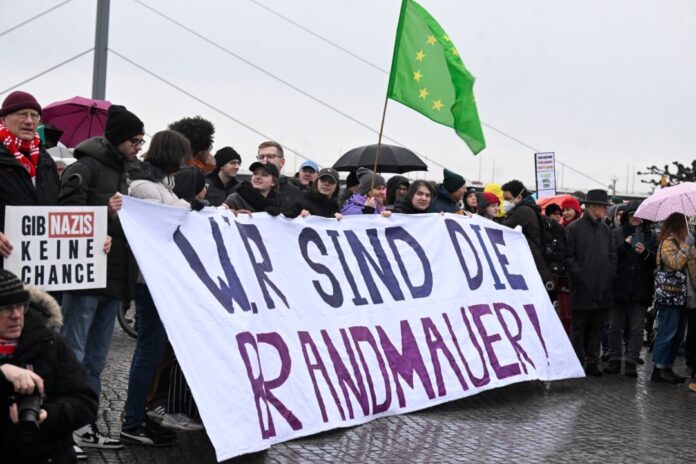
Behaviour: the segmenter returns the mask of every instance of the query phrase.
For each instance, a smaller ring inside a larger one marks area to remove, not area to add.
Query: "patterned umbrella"
[[[681,213],[687,216],[696,216],[696,183],[692,182],[685,182],[674,186],[660,189],[644,200],[636,212],[634,216],[652,221],[660,221],[664,220],[671,214],[676,212]]]
[[[73,148],[82,141],[94,136],[103,135],[108,111],[111,103],[107,101],[97,100],[76,96],[70,99],[53,103],[43,109],[42,119],[64,132],[59,141],[69,148]]]

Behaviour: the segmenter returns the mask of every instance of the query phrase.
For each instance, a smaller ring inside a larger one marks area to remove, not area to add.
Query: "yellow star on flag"
[[[433,109],[440,111],[443,107],[444,105],[440,99],[438,99],[433,102]]]
[[[417,61],[422,62],[423,60],[426,56],[422,50],[419,50],[416,54],[416,59]]]
[[[429,35],[427,38],[426,42],[430,45],[433,46],[437,43],[437,41],[434,35]]]
[[[457,50],[455,50],[457,49],[453,47],[449,50],[451,50],[452,55],[457,56],[459,56],[459,54]]]
[[[420,98],[425,100],[429,93],[426,87],[419,90],[419,98]]]
[[[420,70],[418,70],[413,73],[413,79],[418,82],[419,82],[423,75]]]
[[[443,40],[447,42],[451,42],[451,40],[448,35],[444,35],[443,38]]]

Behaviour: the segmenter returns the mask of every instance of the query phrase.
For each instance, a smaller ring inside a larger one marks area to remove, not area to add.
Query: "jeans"
[[[586,361],[587,365],[597,363],[601,345],[603,330],[607,315],[607,309],[596,309],[594,310],[581,310],[573,311],[572,316],[572,333],[571,342],[577,356],[581,364]]]
[[[645,316],[647,309],[644,305],[633,303],[626,304],[616,303],[609,313],[610,324],[609,331],[609,356],[611,361],[621,361],[622,357],[624,336],[625,334],[628,341],[626,349],[625,358],[626,362],[637,364],[642,344]],[[625,327],[628,327],[628,333],[624,334]]]
[[[126,404],[124,409],[125,415],[122,429],[129,429],[137,426],[145,421],[147,396],[150,385],[163,358],[167,341],[167,336],[150,293],[146,285],[138,284],[135,290],[135,300],[139,326],[135,349],[130,370]]]
[[[653,344],[652,360],[658,368],[664,368],[671,367],[676,357],[681,340],[683,336],[686,319],[684,306],[658,305],[658,331]]]
[[[69,292],[64,292],[62,302],[63,324],[61,333],[75,353],[76,357],[84,366],[87,372],[90,383],[98,396],[101,390],[101,374],[105,366],[112,339],[119,301],[110,297],[101,295]]]

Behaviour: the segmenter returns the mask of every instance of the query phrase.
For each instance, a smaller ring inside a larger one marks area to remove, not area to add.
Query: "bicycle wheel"
[[[128,302],[120,302],[117,314],[117,319],[122,329],[131,337],[136,338],[137,336],[137,312],[134,301]]]

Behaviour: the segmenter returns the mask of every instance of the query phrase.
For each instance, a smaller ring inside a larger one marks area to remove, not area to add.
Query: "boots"
[[[586,375],[591,376],[597,377],[601,377],[602,373],[598,367],[596,363],[588,363],[585,370]]]
[[[637,377],[637,367],[635,363],[627,362],[625,362],[625,366],[624,375],[628,377],[633,377],[633,378]]]
[[[609,360],[609,365],[602,370],[606,374],[619,374],[621,371],[621,361],[619,360],[611,360],[610,362]]]
[[[655,367],[653,371],[651,376],[651,380],[659,383],[676,384],[684,382],[685,378],[679,376],[674,373],[671,368],[661,369]]]

